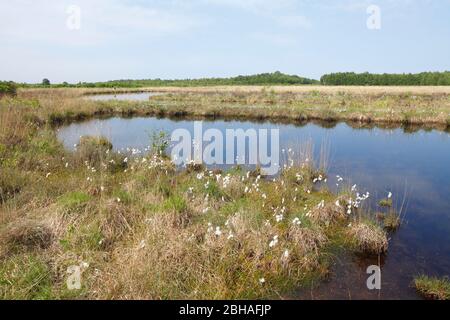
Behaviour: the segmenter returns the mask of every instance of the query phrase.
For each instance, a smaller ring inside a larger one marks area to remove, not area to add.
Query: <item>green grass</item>
[[[188,207],[184,198],[178,195],[174,195],[169,197],[164,204],[164,207],[169,210],[173,211],[177,213],[182,213],[186,211]]]
[[[83,192],[75,191],[77,192],[72,192],[68,194],[67,194],[60,198],[59,203],[64,207],[70,209],[74,209],[79,207],[82,206],[88,202],[91,198],[90,196]]]
[[[383,199],[379,201],[379,206],[384,207],[386,207],[391,208],[393,204],[393,203],[392,199]]]
[[[447,278],[440,278],[430,277],[424,275],[414,278],[414,285],[418,292],[425,297],[429,299],[438,300],[450,300],[450,280]]]
[[[48,265],[37,256],[32,254],[30,255],[18,255],[11,258],[0,264],[0,299],[5,300],[44,300],[54,298],[52,293],[53,289],[51,274]]]

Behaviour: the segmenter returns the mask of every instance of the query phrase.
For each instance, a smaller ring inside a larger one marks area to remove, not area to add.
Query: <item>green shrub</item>
[[[166,151],[169,146],[170,142],[170,138],[169,138],[167,133],[163,131],[159,131],[161,132],[154,132],[151,137],[152,148],[152,152],[161,156],[165,155]]]
[[[0,97],[4,95],[8,95],[15,96],[17,93],[17,87],[15,83],[14,82],[10,82],[0,81]]]

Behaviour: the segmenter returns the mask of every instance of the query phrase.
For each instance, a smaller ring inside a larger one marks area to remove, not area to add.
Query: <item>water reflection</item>
[[[153,96],[159,95],[162,93],[150,92],[139,92],[137,93],[131,93],[109,94],[95,94],[86,96],[86,99],[97,101],[105,101],[114,100],[127,101],[125,100],[132,101],[147,101]]]

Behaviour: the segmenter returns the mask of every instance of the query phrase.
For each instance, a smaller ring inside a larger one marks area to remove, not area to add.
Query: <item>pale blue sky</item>
[[[450,70],[450,0],[233,0],[16,0],[0,0],[0,80],[39,82],[45,77],[55,82],[99,81],[126,78],[192,78],[280,71],[319,79],[323,73],[342,71],[369,72],[413,72]],[[381,8],[381,30],[367,29],[367,8],[373,4]],[[69,15],[66,11],[70,5],[77,5],[81,10],[80,30],[71,30],[66,26]]]

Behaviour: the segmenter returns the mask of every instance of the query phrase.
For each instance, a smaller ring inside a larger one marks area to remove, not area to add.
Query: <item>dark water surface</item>
[[[313,140],[317,154],[324,141],[329,145],[329,185],[334,186],[336,182],[336,174],[342,176],[349,185],[357,184],[361,193],[369,190],[373,199],[372,207],[376,210],[376,201],[386,197],[388,191],[393,193],[397,208],[401,206],[406,191],[407,209],[403,224],[397,232],[391,235],[389,253],[380,261],[382,268],[382,290],[374,292],[367,289],[366,284],[367,277],[366,270],[369,265],[378,265],[378,258],[369,259],[350,255],[339,255],[330,278],[312,290],[302,290],[287,298],[306,299],[414,299],[420,298],[411,286],[413,276],[423,273],[432,276],[448,276],[450,272],[450,133],[435,131],[420,131],[413,133],[407,133],[401,129],[355,129],[345,124],[339,124],[331,128],[326,128],[313,124],[300,126],[294,125],[232,121],[203,122],[204,129],[213,128],[221,130],[242,128],[267,129],[280,128],[280,148],[298,150],[299,146],[309,140]],[[68,149],[73,147],[82,135],[102,135],[110,139],[116,150],[123,150],[127,148],[143,149],[148,146],[151,133],[160,130],[170,132],[178,128],[185,128],[193,132],[193,122],[151,118],[134,118],[130,119],[112,118],[105,120],[95,120],[69,125],[58,130],[58,135]]]

